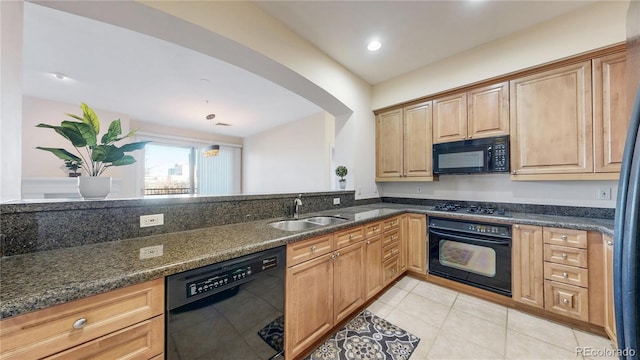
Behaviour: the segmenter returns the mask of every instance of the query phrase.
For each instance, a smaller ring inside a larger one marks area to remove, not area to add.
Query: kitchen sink
[[[330,216],[318,216],[303,219],[283,220],[269,223],[270,226],[280,230],[289,231],[298,231],[307,230],[319,227],[337,224],[342,223],[348,221],[347,219],[338,217]]]

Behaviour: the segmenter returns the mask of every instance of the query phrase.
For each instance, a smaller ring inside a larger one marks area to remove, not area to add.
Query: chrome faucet
[[[298,219],[299,213],[299,207],[302,206],[301,195],[300,193],[298,197],[294,199],[293,213],[293,217],[294,219]]]

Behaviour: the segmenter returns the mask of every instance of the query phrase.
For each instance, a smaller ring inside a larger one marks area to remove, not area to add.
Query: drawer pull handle
[[[366,243],[367,245],[371,244],[370,240],[367,240]]]
[[[312,253],[316,251],[316,246],[314,245],[312,246],[311,247],[311,251]]]
[[[349,239],[353,239],[354,235],[352,234],[350,234],[349,237]]]
[[[87,321],[87,319],[85,318],[81,318],[77,320],[73,323],[73,328],[76,329],[81,329],[86,325]]]
[[[567,259],[567,257],[568,257],[566,253],[562,253],[561,256],[563,259]]]
[[[568,278],[568,273],[567,272],[563,272],[562,275],[564,278]]]
[[[565,298],[564,300],[563,298],[563,303],[565,304],[569,304],[569,300]]]
[[[613,242],[611,241],[607,241],[607,245],[612,246],[613,244]]]
[[[560,237],[561,239],[566,241],[567,240],[567,236],[565,235],[561,235]]]

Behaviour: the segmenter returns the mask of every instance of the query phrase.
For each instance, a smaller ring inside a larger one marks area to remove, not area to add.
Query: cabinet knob
[[[567,259],[567,257],[568,257],[566,253],[562,253],[561,256],[563,259]]]
[[[371,244],[370,240],[367,240],[366,243],[368,245],[370,245]]]
[[[517,224],[513,226],[516,228],[517,229],[521,228],[520,227],[520,225]]]
[[[472,139],[472,135],[470,135],[466,138],[471,139]]]
[[[316,249],[317,249],[315,245],[311,246],[311,251],[312,253],[316,251]]]
[[[565,235],[561,235],[560,237],[561,239],[566,241],[567,240],[567,236]]]
[[[568,273],[567,272],[563,272],[562,275],[564,278],[568,278]]]
[[[607,241],[607,245],[612,246],[613,245],[613,241]]]
[[[79,318],[81,319],[77,319],[73,324],[73,328],[76,329],[82,329],[86,324],[87,323],[87,319],[85,318]]]
[[[349,239],[353,239],[354,235],[352,234],[350,234],[349,237]]]
[[[339,257],[340,255],[340,254],[338,251],[336,254],[336,257]]]
[[[569,300],[565,298],[564,300],[563,298],[563,303],[565,304],[569,304]]]
[[[517,171],[515,170],[513,170],[512,173],[513,175],[517,175]]]

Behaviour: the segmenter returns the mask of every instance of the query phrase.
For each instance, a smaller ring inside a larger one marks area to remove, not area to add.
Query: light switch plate
[[[163,246],[162,244],[160,245],[150,246],[148,247],[140,248],[139,258],[141,259],[145,259],[162,256],[163,254]]]
[[[335,205],[339,205],[340,203],[340,198],[333,198],[333,204]]]
[[[155,226],[164,225],[164,215],[162,214],[153,214],[151,215],[144,215],[140,216],[140,227],[148,227]]]

